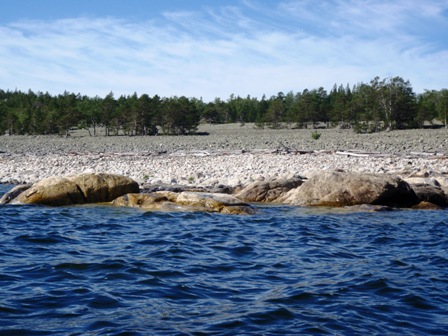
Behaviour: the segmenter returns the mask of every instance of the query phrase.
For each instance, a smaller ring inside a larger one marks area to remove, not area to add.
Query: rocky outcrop
[[[335,171],[322,171],[316,173],[307,180],[297,175],[289,178],[275,178],[271,180],[259,180],[246,186],[240,191],[234,191],[234,195],[226,194],[230,190],[223,189],[218,192],[213,192],[214,188],[174,185],[147,185],[143,192],[139,189],[139,185],[132,179],[119,175],[95,173],[58,177],[51,177],[40,181],[32,185],[19,185],[4,195],[0,200],[0,204],[38,204],[54,206],[63,205],[110,202],[114,205],[137,207],[148,210],[175,211],[196,211],[217,212],[229,214],[255,214],[255,208],[249,204],[259,202],[309,206],[348,207],[367,205],[369,211],[377,211],[397,207],[425,209],[436,209],[448,207],[448,197],[437,179],[425,176],[406,177],[410,183],[399,177],[387,174],[376,174]]]
[[[248,204],[242,202],[234,196],[223,194],[206,193],[196,192],[183,192],[177,193],[169,191],[159,191],[150,193],[127,194],[118,198],[111,202],[112,205],[119,206],[137,207],[146,210],[177,211],[194,211],[217,212],[227,214],[251,214],[255,213],[255,208]]]
[[[290,190],[298,187],[303,184],[305,178],[297,177],[287,179],[276,179],[265,181],[256,181],[248,185],[235,195],[240,200],[247,202],[278,203],[278,200],[286,194]]]
[[[34,184],[29,188],[20,193],[15,197],[9,199],[8,203],[29,204],[38,204],[55,206],[92,203],[109,202],[116,198],[125,194],[139,192],[139,188],[138,183],[131,179],[120,175],[97,173],[99,174],[84,174],[62,177],[52,177],[44,179]]]
[[[416,177],[404,179],[409,183],[411,187],[414,191],[421,202],[425,202],[420,206],[423,208],[430,208],[430,204],[434,204],[434,208],[440,207],[443,208],[448,207],[448,198],[445,192],[440,184],[436,179],[432,178]]]
[[[18,185],[13,188],[2,196],[0,199],[0,205],[3,204],[7,204],[9,203],[16,198],[23,192],[28,189],[33,185],[31,184],[21,184],[23,185]]]
[[[330,171],[322,171],[314,175],[299,188],[293,189],[284,196],[279,201],[289,204],[296,205],[341,207],[362,204],[383,205],[397,207],[410,207],[419,203],[419,199],[411,188],[408,183],[397,177],[385,174],[371,174],[353,173]]]

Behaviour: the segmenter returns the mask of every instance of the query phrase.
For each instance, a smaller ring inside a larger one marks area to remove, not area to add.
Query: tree
[[[265,117],[265,121],[269,128],[277,129],[281,127],[282,118],[284,113],[284,105],[282,100],[277,99],[273,99],[269,104],[269,107],[266,113]]]
[[[294,106],[296,98],[295,93],[294,95],[293,91],[289,91],[284,97],[284,108],[285,110],[283,120],[289,124],[294,122],[295,121],[294,110]]]
[[[319,89],[313,93],[316,95],[315,101],[316,99],[316,101],[317,106],[315,107],[316,115],[316,121],[323,122],[328,122],[328,110],[329,106],[328,101],[328,96],[326,91],[323,87],[319,87]]]
[[[181,97],[165,98],[163,101],[161,111],[161,124],[163,132],[166,134],[182,135],[194,133],[197,129],[200,119],[200,115],[194,103],[187,98],[183,96]]]
[[[437,96],[436,111],[437,109],[439,120],[443,121],[446,129],[448,126],[448,89],[443,89],[441,90],[440,90]]]
[[[101,108],[101,123],[104,125],[105,129],[105,135],[109,137],[111,122],[114,117],[115,117],[117,105],[113,92],[111,92],[102,100],[100,108]]]
[[[60,131],[65,132],[65,136],[68,136],[70,128],[77,125],[80,120],[80,115],[79,111],[77,107],[77,100],[79,100],[79,97],[72,93],[65,91],[63,95],[58,95],[56,102],[58,119],[58,124]]]
[[[307,123],[311,122],[314,128],[316,121],[326,121],[326,108],[325,104],[326,94],[325,90],[323,88],[319,88],[319,90],[314,89],[310,91],[305,88],[298,98],[297,104],[295,107],[296,113],[296,122],[299,127],[307,127]]]
[[[88,130],[90,136],[92,136],[92,133],[90,132],[90,128],[93,128],[93,137],[97,135],[96,131],[97,127],[101,122],[101,98],[97,96],[91,98],[84,96],[78,100],[77,106],[80,113],[80,122],[79,127],[83,128]]]
[[[205,106],[202,113],[202,119],[206,122],[211,124],[220,123],[222,122],[219,103],[218,102],[217,104],[215,99],[215,102],[210,102],[207,104]],[[217,98],[218,101],[220,99],[218,98]]]
[[[335,83],[333,88],[328,96],[328,117],[331,122],[336,123],[340,123],[342,128],[351,122],[351,113],[350,104],[351,96],[349,87],[344,88],[342,84],[338,87]]]
[[[405,81],[400,77],[386,78],[381,81],[376,76],[371,82],[371,84],[375,94],[375,102],[379,111],[381,111],[382,116],[385,123],[389,129],[401,129],[411,126],[415,123],[416,109],[416,101],[414,92],[409,81]]]
[[[144,94],[139,97],[137,104],[137,116],[135,126],[135,130],[136,134],[143,135],[153,135],[157,134],[157,125],[156,127],[159,101],[157,96],[151,99],[147,94]]]
[[[3,90],[0,90],[0,135],[5,133],[7,130],[8,129],[7,124],[7,120],[6,115],[7,117],[7,112],[6,101],[7,101],[5,93]]]
[[[257,104],[256,115],[254,120],[255,122],[256,127],[260,128],[264,128],[265,122],[265,118],[267,111],[269,107],[269,103],[266,99],[265,95],[263,95],[261,100]]]
[[[419,127],[423,127],[424,121],[431,121],[437,117],[437,108],[436,110],[438,92],[434,90],[426,90],[425,92],[417,96],[417,105],[416,122]]]
[[[281,92],[269,99],[264,96],[260,100],[249,95],[244,98],[232,94],[226,102],[218,98],[205,104],[202,99],[181,97],[161,98],[156,95],[152,98],[145,94],[138,97],[136,93],[130,96],[122,95],[116,100],[112,91],[103,98],[97,96],[92,98],[67,92],[56,96],[40,92],[5,91],[0,89],[0,133],[7,132],[11,134],[45,134],[67,132],[73,126],[82,127],[90,131],[92,127],[94,137],[98,126],[104,126],[107,135],[122,133],[132,135],[155,135],[161,127],[166,134],[185,134],[194,133],[200,120],[211,123],[254,122],[260,128],[267,126],[278,128],[284,123],[295,123],[299,127],[306,127],[309,123],[324,122],[340,123],[351,128],[353,124],[357,130],[372,132],[387,129],[395,129],[421,127],[425,120],[439,119],[447,125],[448,113],[448,89],[428,91],[416,96],[409,82],[399,77],[391,77],[383,79],[375,77],[368,84],[362,83],[355,85],[350,89],[349,85],[335,85],[328,95],[322,87],[295,93],[289,91],[286,95]]]
[[[285,111],[285,107],[284,96],[282,92],[279,92],[277,96],[272,96],[269,102],[269,106],[266,112],[264,120],[269,127],[275,129],[280,128],[281,124],[284,120]]]
[[[378,116],[377,109],[375,109],[374,101],[373,96],[374,98],[373,90],[371,86],[363,83],[360,83],[353,86],[352,95],[351,99],[348,104],[348,109],[352,112],[353,118],[352,116],[351,121],[354,125],[354,131],[359,132],[374,131],[378,130],[380,120]]]
[[[121,129],[124,135],[129,135],[132,131],[132,125],[135,121],[135,111],[132,110],[133,106],[131,106],[132,102],[130,97],[122,95],[116,100],[116,109],[111,121],[111,128],[115,131],[115,135],[119,135]]]
[[[230,122],[239,122],[243,124],[243,123],[247,122],[247,110],[245,105],[245,99],[244,99],[239,96],[235,97],[232,93],[227,103],[229,112],[228,116],[230,116]]]

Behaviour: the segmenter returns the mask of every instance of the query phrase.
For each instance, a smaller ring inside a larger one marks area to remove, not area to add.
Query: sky
[[[116,97],[121,95],[146,94],[164,97],[183,96],[201,98],[207,102],[219,98],[226,100],[232,95],[244,97],[261,97],[322,87],[329,91],[336,85],[352,86],[359,83],[368,83],[375,77],[385,78],[398,76],[410,81],[415,93],[448,88],[448,0],[335,0],[331,1],[299,0],[162,0],[0,0],[0,89],[45,92],[56,95],[66,91],[91,96],[103,97],[112,91]]]

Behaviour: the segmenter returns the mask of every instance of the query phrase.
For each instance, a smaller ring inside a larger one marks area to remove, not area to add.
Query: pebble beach
[[[31,183],[50,176],[98,172],[121,174],[132,178],[141,184],[176,184],[212,187],[217,185],[238,186],[257,180],[298,175],[307,177],[319,170],[340,170],[357,172],[388,173],[405,176],[427,172],[448,175],[448,129],[390,131],[371,134],[357,134],[351,130],[331,129],[317,130],[321,135],[319,139],[312,139],[312,129],[256,129],[253,124],[227,124],[223,125],[200,125],[198,130],[201,135],[189,136],[113,136],[107,137],[100,135],[93,137],[83,130],[74,131],[69,137],[49,136],[0,136],[0,183]]]

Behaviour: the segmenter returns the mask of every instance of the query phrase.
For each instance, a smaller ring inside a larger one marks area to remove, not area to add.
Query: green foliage
[[[311,135],[314,140],[318,140],[321,136],[321,134],[319,132],[315,131],[313,131]]]
[[[181,97],[175,97],[164,100],[161,109],[161,124],[164,134],[177,135],[183,135],[195,133],[200,120],[200,115],[194,102],[183,96]]]
[[[0,91],[0,134],[7,132],[11,134],[67,134],[72,127],[84,128],[93,136],[97,136],[97,128],[101,126],[105,128],[105,135],[157,135],[160,129],[164,134],[175,135],[186,135],[195,133],[200,122],[215,123],[254,123],[258,129],[288,127],[307,128],[321,122],[355,130],[363,133],[394,129],[422,127],[425,121],[438,120],[446,125],[448,117],[448,89],[426,91],[419,95],[415,94],[409,82],[399,77],[382,78],[376,77],[368,83],[358,83],[351,88],[347,85],[335,85],[329,93],[321,87],[296,93],[291,91],[286,94],[280,92],[268,99],[264,96],[260,99],[248,96],[244,97],[232,95],[225,101],[218,98],[205,104],[202,99],[182,97],[161,98],[157,95],[151,97],[146,94],[115,97],[113,91],[103,98],[82,96],[67,92],[56,96],[40,92]]]
[[[283,97],[276,97],[278,98],[272,100],[266,113],[265,120],[266,123],[270,128],[277,129],[281,127],[281,124],[284,119],[285,108],[284,104]]]

